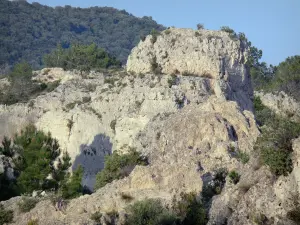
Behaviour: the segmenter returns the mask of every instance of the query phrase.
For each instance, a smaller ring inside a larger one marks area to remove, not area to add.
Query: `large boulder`
[[[137,73],[135,74],[143,73],[160,72],[166,74],[177,74],[190,75],[210,78],[214,90],[217,95],[225,97],[228,99],[237,101],[244,109],[252,109],[251,99],[253,94],[249,72],[245,66],[248,56],[248,47],[246,42],[232,37],[229,33],[222,31],[199,30],[170,28],[159,35],[149,35],[134,48],[127,61],[127,71]]]

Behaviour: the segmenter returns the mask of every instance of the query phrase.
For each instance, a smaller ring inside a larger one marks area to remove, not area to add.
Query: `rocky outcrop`
[[[228,33],[221,31],[199,30],[170,28],[159,35],[149,35],[145,40],[140,42],[132,51],[127,62],[127,71],[131,72],[140,73],[161,72],[165,74],[177,74],[190,75],[202,77],[210,77],[212,86],[217,96],[237,101],[243,109],[252,109],[251,99],[253,94],[250,77],[245,65],[248,55],[248,48],[245,42],[232,38]]]

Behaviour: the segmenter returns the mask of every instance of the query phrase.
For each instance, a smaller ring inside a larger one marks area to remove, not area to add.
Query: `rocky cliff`
[[[58,68],[49,69],[37,72],[36,79],[45,81],[59,79],[64,80],[54,91],[38,97],[25,104],[18,104],[10,106],[0,106],[0,135],[11,135],[29,123],[34,123],[38,128],[51,133],[58,140],[62,149],[70,153],[74,166],[82,164],[85,170],[83,184],[93,188],[95,174],[104,167],[104,155],[116,150],[126,152],[131,147],[148,156],[151,163],[147,166],[137,166],[128,177],[108,184],[91,195],[86,195],[70,201],[64,213],[56,210],[49,200],[44,200],[28,213],[20,213],[17,209],[17,204],[20,198],[14,198],[2,203],[6,208],[14,210],[15,224],[26,224],[31,219],[38,219],[40,224],[95,224],[89,217],[95,212],[109,213],[115,210],[122,215],[126,206],[138,200],[149,198],[159,198],[166,204],[171,204],[174,197],[190,192],[200,193],[205,185],[212,181],[216,170],[222,168],[239,171],[241,181],[236,185],[230,182],[228,176],[222,192],[213,197],[209,215],[209,224],[258,224],[294,224],[286,218],[286,214],[292,207],[293,196],[299,194],[298,179],[298,163],[299,139],[294,141],[294,171],[287,177],[281,177],[276,180],[266,167],[261,165],[253,148],[259,133],[253,113],[251,99],[253,95],[250,79],[245,66],[247,58],[247,48],[238,40],[232,40],[227,33],[212,31],[195,31],[188,29],[171,29],[158,36],[155,42],[150,40],[154,37],[150,35],[134,49],[128,60],[127,71],[94,72],[82,75],[76,72],[65,72]],[[163,74],[154,74],[152,66],[153,58]],[[242,154],[249,156],[250,160],[245,165],[237,155]],[[125,193],[133,198],[129,202],[121,197]]]

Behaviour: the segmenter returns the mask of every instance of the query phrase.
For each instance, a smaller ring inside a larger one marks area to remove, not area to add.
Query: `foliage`
[[[163,30],[163,26],[159,25],[149,17],[137,18],[123,10],[119,10],[108,7],[100,7],[82,8],[67,6],[54,8],[42,5],[36,2],[30,4],[25,1],[10,1],[0,0],[0,7],[1,11],[0,16],[1,31],[0,29],[0,65],[4,64],[7,62],[12,65],[23,60],[27,61],[36,68],[42,66],[42,56],[47,53],[56,48],[57,44],[63,45],[63,48],[67,48],[74,42],[85,44],[89,44],[94,43],[116,57],[124,63],[125,63],[131,50],[139,41],[139,35],[148,35],[152,29]]]
[[[60,191],[62,196],[64,199],[68,199],[75,198],[83,194],[84,190],[84,189],[81,184],[84,171],[83,167],[81,165],[75,170],[74,170],[72,175],[70,178],[67,176],[61,186],[61,187]]]
[[[157,40],[157,39],[160,34],[160,32],[158,30],[154,29],[152,29],[151,34],[152,38],[151,36],[151,43],[154,44]]]
[[[105,165],[104,169],[97,174],[96,179],[95,189],[98,189],[113,181],[117,179],[121,179],[129,175],[136,165],[147,165],[147,159],[139,154],[135,149],[131,149],[129,153],[121,155],[117,152],[116,151],[111,155],[107,155],[105,158]]]
[[[237,184],[238,183],[240,179],[240,175],[234,170],[230,172],[229,171],[228,177],[229,175],[230,180],[233,184]]]
[[[46,134],[41,131],[39,131],[32,125],[30,125],[14,136],[13,143],[10,147],[11,155],[17,154],[17,157],[13,157],[15,174],[17,178],[16,180],[9,180],[4,174],[0,174],[0,200],[5,200],[22,193],[30,193],[35,190],[41,190],[58,189],[67,174],[67,171],[70,165],[70,158],[68,154],[64,152],[62,159],[58,159],[57,169],[53,165],[54,162],[60,154],[59,146],[57,140],[52,138],[50,134]],[[47,178],[52,173],[52,179]]]
[[[255,114],[259,121],[260,125],[264,125],[261,136],[257,140],[254,148],[260,152],[260,158],[263,163],[268,166],[273,173],[278,176],[283,175],[288,175],[293,169],[292,165],[291,154],[293,150],[292,147],[292,140],[300,135],[300,124],[290,121],[286,118],[280,117],[271,112],[271,110],[266,107],[262,104],[260,99],[257,97],[254,103],[255,109],[256,109]]]
[[[2,141],[2,147],[0,147],[0,154],[2,154],[8,157],[13,157],[14,153],[13,149],[11,145],[11,140],[5,136],[4,137]]]
[[[38,225],[38,220],[36,219],[30,219],[32,220],[28,221],[27,225]]]
[[[170,78],[168,80],[168,85],[170,89],[173,85],[176,85],[177,81],[177,76],[174,74],[172,74]]]
[[[197,198],[195,193],[181,193],[180,197],[182,197],[180,201],[173,200],[173,212],[176,214],[180,221],[180,224],[187,225],[203,225],[207,223],[207,219],[206,212],[202,204]]]
[[[280,63],[277,67],[271,67],[271,75],[269,75],[267,80],[263,86],[260,86],[260,89],[270,92],[276,92],[283,91],[294,98],[299,101],[300,99],[300,92],[299,88],[300,80],[300,56],[296,54],[296,56],[289,57],[284,61]]]
[[[246,152],[243,152],[239,150],[237,152],[237,159],[240,161],[244,164],[246,164],[250,159],[249,153],[248,155]]]
[[[226,177],[228,173],[228,171],[224,168],[220,168],[216,170],[215,170],[212,177],[212,180],[203,186],[202,192],[201,194],[203,202],[206,205],[210,203],[210,201],[214,195],[216,195],[220,194],[226,182]]]
[[[174,224],[176,220],[176,216],[168,211],[167,209],[163,207],[161,202],[158,200],[151,199],[147,199],[145,200],[136,202],[132,205],[130,205],[127,209],[128,214],[129,214],[125,224],[128,225],[133,225],[131,224],[140,225],[170,225]]]
[[[38,202],[38,200],[34,198],[30,198],[24,197],[19,203],[18,201],[18,206],[20,211],[23,212],[28,212],[32,209],[35,208],[35,207]]]
[[[197,29],[199,30],[204,29],[204,24],[200,23],[197,24]]]
[[[33,125],[30,125],[20,132],[22,134],[16,134],[14,140],[15,145],[19,146],[19,150],[18,152],[20,155],[18,161],[14,164],[16,164],[16,168],[21,175],[17,178],[17,182],[23,194],[24,193],[30,193],[35,190],[39,190],[44,189],[53,188],[51,185],[49,188],[49,180],[47,179],[48,175],[54,171],[53,163],[60,154],[59,144],[57,140],[51,137],[50,133],[46,134],[42,131],[38,131]]]
[[[101,213],[97,211],[98,212],[93,213],[90,218],[92,219],[90,220],[96,221],[94,222],[100,223],[101,221],[102,214]]]
[[[8,76],[10,83],[7,87],[0,91],[0,104],[5,104],[9,105],[14,104],[20,102],[27,102],[31,98],[35,96],[44,91],[50,92],[54,90],[58,85],[59,81],[54,82],[47,84],[43,84],[45,83],[40,84],[32,80],[32,70],[28,63],[21,63],[15,65],[13,70]]]
[[[115,133],[116,121],[115,119],[111,121],[110,126],[114,133]]]
[[[84,45],[76,44],[72,44],[68,49],[64,49],[60,46],[49,54],[44,56],[44,62],[47,67],[60,67],[66,70],[76,69],[82,71],[89,71],[92,69],[96,70],[103,68],[108,68],[113,66],[120,67],[121,63],[114,57],[111,56],[102,49],[97,47],[96,44]]]
[[[0,206],[0,224],[3,225],[1,224],[11,223],[13,220],[13,211],[11,210],[5,210],[4,206],[1,203]]]
[[[30,65],[26,62],[22,62],[15,65],[11,73],[9,74],[10,78],[15,79],[19,77],[21,77],[27,79],[31,79],[32,75],[32,69]]]

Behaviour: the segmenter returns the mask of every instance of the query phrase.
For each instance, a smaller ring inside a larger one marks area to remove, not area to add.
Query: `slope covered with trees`
[[[42,55],[49,53],[61,43],[64,48],[68,48],[72,43],[89,44],[94,43],[99,47],[103,48],[119,60],[124,63],[131,50],[138,42],[141,36],[149,34],[152,29],[162,30],[164,27],[158,24],[149,17],[138,18],[128,13],[124,10],[118,10],[113,8],[107,7],[75,8],[70,6],[53,8],[36,3],[29,4],[25,1],[12,2],[5,0],[0,0],[0,65],[7,64],[12,65],[23,60],[28,62],[35,68],[39,67],[43,64]]]

